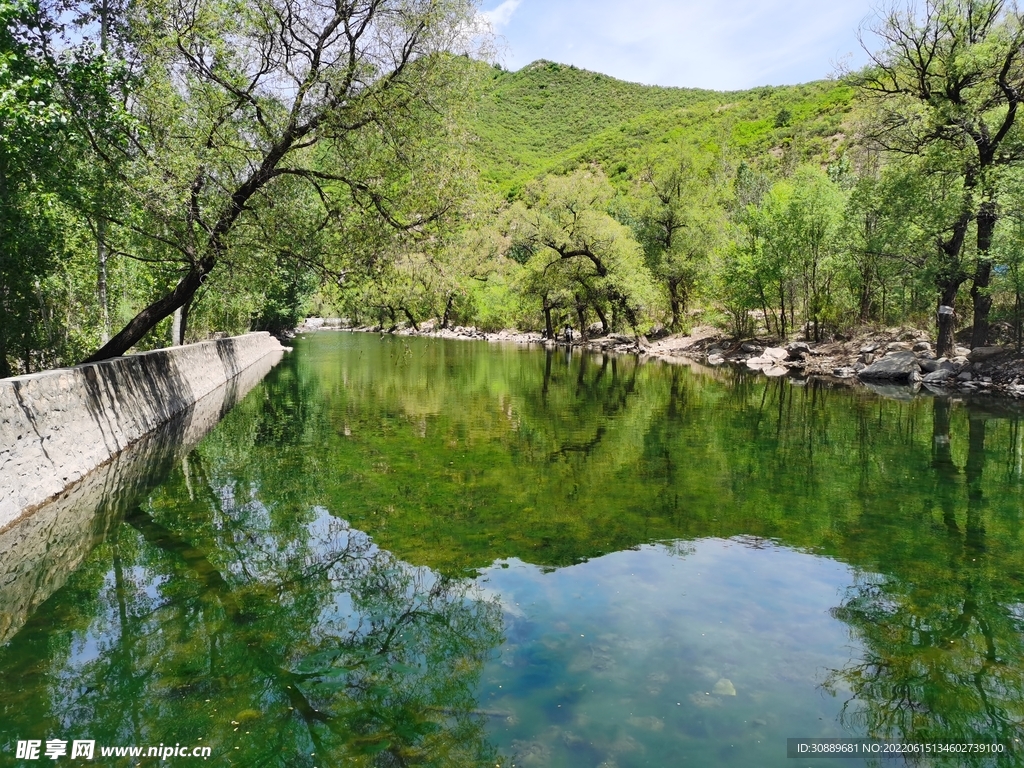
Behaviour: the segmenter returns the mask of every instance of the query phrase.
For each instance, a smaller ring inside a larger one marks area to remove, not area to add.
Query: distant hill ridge
[[[565,171],[585,163],[598,163],[613,180],[626,180],[636,172],[646,156],[661,151],[659,145],[691,144],[768,166],[818,159],[824,162],[841,153],[847,133],[844,124],[854,110],[854,89],[837,81],[820,81],[794,86],[769,86],[729,92],[635,84],[572,66],[540,59],[514,72],[490,66],[484,74],[471,127],[477,137],[474,152],[482,178],[510,194],[535,176]]]

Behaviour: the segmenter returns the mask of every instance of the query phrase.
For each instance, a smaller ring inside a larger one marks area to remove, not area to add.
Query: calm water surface
[[[1022,528],[1022,436],[1018,417],[998,406],[927,397],[905,400],[637,361],[458,342],[324,333],[298,340],[294,352],[182,461],[163,467],[126,503],[88,556],[0,650],[0,764],[32,765],[13,756],[18,739],[95,739],[98,745],[210,745],[210,765],[275,766],[856,766],[861,760],[787,760],[787,737],[851,736],[908,741],[1002,742],[1009,750],[1001,759],[951,757],[928,765],[1024,765],[1024,532]],[[134,765],[137,761],[110,758],[93,764]]]

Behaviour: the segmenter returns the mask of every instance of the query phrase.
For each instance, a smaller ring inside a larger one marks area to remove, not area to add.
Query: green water
[[[312,766],[857,766],[862,760],[787,759],[786,738],[846,736],[913,742],[1001,742],[1010,750],[1000,759],[949,757],[928,765],[1024,765],[1024,532],[1022,528],[1022,434],[1018,417],[1004,406],[927,397],[906,400],[654,363],[471,343],[324,333],[297,341],[296,350],[182,461],[160,471],[68,579],[0,650],[0,764],[33,765],[14,756],[18,739],[95,739],[98,765],[157,765],[156,759],[98,758],[99,745],[209,745],[210,759],[170,758],[169,765]]]

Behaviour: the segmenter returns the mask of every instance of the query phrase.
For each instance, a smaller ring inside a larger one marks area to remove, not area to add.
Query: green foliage
[[[477,108],[471,124],[477,140],[472,150],[483,180],[514,196],[532,178],[545,173],[562,174],[584,164],[598,163],[613,182],[627,185],[642,173],[653,150],[662,144],[698,147],[708,151],[726,148],[773,167],[779,159],[766,153],[774,147],[801,160],[830,157],[844,140],[841,134],[841,119],[852,107],[853,89],[831,82],[731,93],[637,85],[572,67],[540,61],[513,73],[490,69],[479,94]],[[793,116],[788,126],[774,126],[774,117],[784,111]]]
[[[536,301],[545,318],[545,329],[549,337],[559,325],[554,315],[568,314],[569,322],[585,333],[589,325],[589,311],[596,313],[605,331],[626,327],[636,330],[644,313],[652,307],[651,278],[643,262],[641,249],[629,229],[614,219],[607,211],[615,192],[601,171],[578,171],[568,176],[549,176],[527,188],[521,201],[510,209],[510,240],[533,253],[517,274],[518,290]]]

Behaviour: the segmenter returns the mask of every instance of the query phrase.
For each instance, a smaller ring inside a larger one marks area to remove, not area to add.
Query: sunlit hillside
[[[475,156],[483,178],[507,192],[537,175],[572,168],[582,163],[597,162],[614,181],[629,177],[648,155],[656,154],[660,145],[685,142],[711,149],[722,148],[737,159],[755,160],[767,168],[816,158],[831,159],[846,139],[845,124],[853,109],[854,90],[831,80],[795,86],[758,88],[746,91],[728,92],[648,86],[624,82],[602,74],[541,60],[513,73],[494,67],[485,74],[472,128],[477,137]]]

